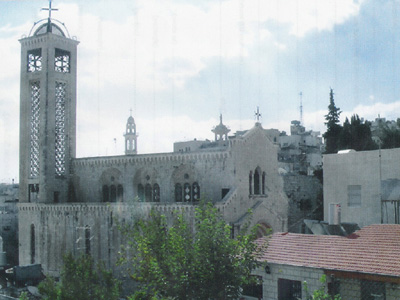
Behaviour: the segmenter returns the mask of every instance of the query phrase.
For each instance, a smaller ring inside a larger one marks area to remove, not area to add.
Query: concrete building
[[[358,223],[360,227],[372,224],[383,223],[394,223],[399,224],[400,182],[400,169],[398,166],[400,159],[400,148],[357,152],[353,150],[349,151],[342,151],[338,154],[332,154],[324,155],[324,219],[326,222],[329,218],[329,208],[330,204],[340,204],[341,208],[341,220],[344,222],[351,222]]]
[[[341,299],[363,300],[368,299],[393,300],[400,298],[400,225],[379,224],[365,227],[347,237],[340,236],[310,235],[287,233],[275,233],[270,237],[262,238],[256,241],[263,249],[260,260],[264,262],[264,266],[256,271],[255,275],[262,279],[262,300],[289,300],[306,299],[306,293],[304,287],[304,281],[306,281],[310,292],[321,287],[320,278],[325,274],[327,279],[325,286],[327,292],[331,295],[340,294]]]
[[[270,228],[275,231],[288,230],[288,199],[283,190],[283,180],[279,174],[277,156],[278,147],[271,141],[259,122],[243,134],[228,139],[229,128],[221,122],[213,129],[215,141],[193,142],[176,144],[175,151],[171,153],[150,154],[138,155],[136,126],[132,116],[128,117],[125,136],[125,156],[76,158],[76,99],[77,41],[69,37],[63,26],[50,18],[36,24],[28,37],[21,39],[21,88],[20,173],[19,234],[19,264],[41,263],[45,272],[57,275],[62,264],[62,255],[67,252],[77,253],[90,253],[94,258],[104,260],[107,266],[114,269],[122,239],[116,220],[123,222],[147,215],[151,208],[170,216],[177,211],[184,212],[189,220],[193,220],[195,204],[202,198],[212,200],[235,232],[246,219],[249,209],[253,210],[252,222],[259,225],[260,237]]]

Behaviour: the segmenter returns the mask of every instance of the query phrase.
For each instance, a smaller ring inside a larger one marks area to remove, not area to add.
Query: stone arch
[[[172,196],[176,203],[181,201],[188,202],[192,202],[193,198],[193,191],[192,186],[194,182],[200,191],[200,182],[198,181],[197,172],[193,164],[185,164],[183,163],[175,169],[171,175],[170,187],[173,192]]]
[[[135,174],[133,180],[133,187],[134,195],[139,197],[140,201],[153,202],[155,201],[160,203],[162,195],[161,196],[160,177],[158,171],[152,167],[143,167],[138,169]]]
[[[119,188],[123,190],[123,177],[122,173],[119,169],[112,167],[114,168],[109,168],[104,171],[103,172],[100,177],[99,182],[99,186],[101,198],[102,202],[116,202],[117,198],[117,187],[121,187]]]

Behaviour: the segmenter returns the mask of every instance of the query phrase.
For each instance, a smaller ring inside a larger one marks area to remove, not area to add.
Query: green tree
[[[149,218],[137,220],[132,226],[126,226],[122,229],[128,241],[127,245],[130,251],[124,251],[122,262],[130,265],[132,269],[131,277],[140,283],[140,288],[131,299],[156,299],[169,297],[175,299],[236,299],[240,294],[240,287],[248,283],[252,280],[250,276],[251,272],[258,264],[256,259],[255,230],[248,234],[241,232],[235,239],[231,238],[231,228],[212,204],[202,202],[195,210],[193,226],[186,220],[184,214],[176,214],[171,226],[167,225],[166,217],[152,211]]]
[[[353,149],[357,151],[375,150],[377,147],[376,143],[372,139],[371,127],[371,123],[367,121],[364,122],[357,114],[352,116],[350,121],[346,118],[341,131],[339,135],[339,150],[348,149]]]
[[[98,300],[119,300],[119,282],[113,278],[111,272],[106,270],[103,264],[101,263],[96,264],[91,256],[87,255],[84,255],[74,258],[71,253],[64,256],[64,263],[59,282],[55,282],[54,278],[48,277],[39,285],[39,291],[43,296],[43,300],[85,300],[89,299]]]
[[[320,279],[321,285],[319,288],[310,293],[307,282],[304,282],[304,288],[306,296],[306,300],[341,300],[341,296],[339,294],[335,295],[329,295],[326,291],[325,287],[326,281],[326,275],[322,275]]]
[[[326,149],[326,153],[337,153],[339,146],[339,137],[342,128],[339,124],[339,118],[341,113],[340,108],[336,107],[334,100],[334,96],[333,89],[330,89],[330,103],[328,107],[328,114],[324,116],[326,121],[325,124],[327,127],[327,131],[323,135],[325,141]]]
[[[383,134],[381,148],[384,149],[399,148],[400,146],[400,128],[393,128],[385,127],[383,130]]]

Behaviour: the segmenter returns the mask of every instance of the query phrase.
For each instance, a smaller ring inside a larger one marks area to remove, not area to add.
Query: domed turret
[[[215,135],[215,141],[229,140],[228,139],[228,134],[230,131],[230,129],[222,123],[222,113],[220,116],[220,124],[215,127],[212,130],[212,131]]]

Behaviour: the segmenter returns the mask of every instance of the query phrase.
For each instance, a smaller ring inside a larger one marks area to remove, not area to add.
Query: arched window
[[[192,185],[192,193],[193,197],[192,197],[194,202],[199,201],[200,197],[200,188],[198,183],[196,182],[195,181]]]
[[[191,185],[189,183],[185,183],[184,186],[184,202],[191,202],[192,198],[191,197]]]
[[[153,202],[160,202],[160,188],[158,184],[157,183],[153,185]]]
[[[144,188],[142,184],[138,184],[138,196],[141,202],[145,201],[144,200]]]
[[[249,176],[249,193],[251,196],[252,192],[252,182],[253,176],[252,171],[250,171]]]
[[[120,183],[117,187],[117,201],[122,202],[123,200],[123,187]]]
[[[102,189],[103,201],[104,202],[109,202],[109,190],[107,185],[103,185]]]
[[[91,236],[90,227],[87,225],[86,224],[85,231],[85,253],[86,255],[90,255],[91,249]]]
[[[254,175],[254,193],[255,195],[259,195],[260,193],[260,176],[259,171],[260,170],[256,169]]]
[[[147,202],[151,202],[152,200],[152,188],[150,184],[146,184],[145,189],[145,201]]]
[[[116,186],[115,185],[111,185],[110,190],[110,202],[116,202],[117,193],[116,188]]]
[[[265,195],[265,182],[266,174],[264,171],[262,174],[262,194]]]
[[[182,185],[178,183],[176,184],[175,185],[175,201],[178,202],[182,202]]]
[[[35,263],[35,254],[36,250],[35,245],[35,228],[34,224],[31,224],[30,229],[30,263],[33,264]]]

